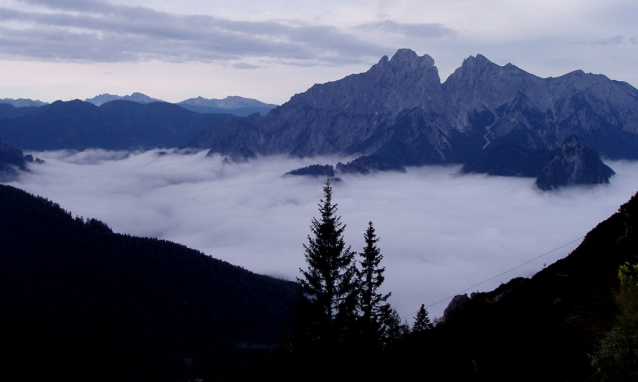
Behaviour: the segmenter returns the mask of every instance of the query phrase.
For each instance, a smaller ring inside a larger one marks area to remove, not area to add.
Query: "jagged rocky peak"
[[[466,293],[465,294],[457,295],[453,297],[444,311],[442,318],[442,322],[447,321],[452,313],[457,311],[470,300],[470,299]]]
[[[464,60],[462,64],[460,69],[465,69],[482,67],[493,66],[498,66],[492,62],[484,56],[480,54],[475,55],[477,56],[470,56]]]
[[[417,53],[410,49],[399,49],[393,56],[389,61],[389,64],[394,67],[399,67],[405,70],[409,70],[428,69],[434,67],[434,59],[430,56],[426,54],[419,57]]]
[[[543,190],[548,190],[557,189],[564,186],[569,186],[581,184],[588,185],[609,183],[609,180],[615,173],[612,169],[603,163],[598,154],[588,147],[575,135],[570,135],[564,140],[552,161],[545,167],[537,179],[536,183],[539,188]]]
[[[437,69],[433,58],[426,54],[419,56],[415,51],[408,49],[399,49],[389,60],[387,56],[383,56],[379,62],[370,69],[367,73],[374,75],[382,74],[383,75],[390,75],[394,77],[399,74],[406,78],[405,74],[409,73],[409,77],[422,76],[424,73],[438,84],[440,84],[440,80]]]
[[[442,107],[444,95],[441,86],[440,78],[433,59],[429,55],[418,56],[414,51],[407,49],[399,49],[390,60],[385,56],[366,72],[348,76],[340,80],[321,84],[316,84],[304,93],[294,95],[288,103],[282,105],[284,109],[302,107],[307,107],[324,110],[337,110],[341,113],[361,115],[388,115],[393,118],[402,110],[420,107],[427,103],[433,103],[432,110]]]

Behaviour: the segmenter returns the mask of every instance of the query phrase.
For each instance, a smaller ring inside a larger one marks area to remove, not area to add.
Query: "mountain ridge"
[[[479,154],[497,140],[507,138],[510,145],[528,150],[555,150],[567,136],[575,134],[598,154],[614,159],[638,159],[638,90],[623,82],[613,81],[604,76],[575,71],[556,78],[541,78],[510,64],[499,66],[481,55],[467,57],[459,68],[441,83],[433,58],[427,55],[419,56],[409,49],[401,49],[391,58],[383,57],[366,72],[350,75],[336,81],[314,85],[305,92],[294,95],[289,101],[271,111],[268,115],[233,119],[200,134],[186,145],[239,159],[274,154],[298,156],[333,155],[361,155],[355,161],[340,167],[354,171],[400,170],[407,166],[446,163],[464,163]]]

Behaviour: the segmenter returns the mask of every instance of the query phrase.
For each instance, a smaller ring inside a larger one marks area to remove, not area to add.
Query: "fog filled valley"
[[[606,161],[616,172],[610,184],[590,187],[572,187],[545,193],[535,187],[533,178],[500,177],[459,173],[460,166],[411,167],[405,172],[385,172],[369,175],[348,174],[333,182],[334,202],[338,204],[338,213],[346,225],[344,241],[356,251],[361,251],[364,244],[363,235],[369,221],[374,222],[386,272],[383,290],[392,292],[389,302],[411,323],[413,313],[424,303],[433,317],[440,317],[451,296],[461,292],[488,291],[517,276],[529,277],[576,248],[586,233],[612,214],[638,190],[638,162]],[[189,155],[176,151],[119,152],[87,149],[81,152],[58,151],[32,153],[46,163],[30,166],[31,173],[24,173],[10,184],[33,194],[48,198],[76,216],[90,217],[103,221],[116,232],[174,241],[257,273],[293,280],[300,275],[299,268],[305,267],[302,244],[307,242],[311,218],[318,216],[317,209],[325,177],[282,177],[286,171],[316,163],[335,163],[343,158],[324,157],[303,159],[277,156],[263,157],[241,163],[226,163],[221,156],[207,157],[205,151]]]

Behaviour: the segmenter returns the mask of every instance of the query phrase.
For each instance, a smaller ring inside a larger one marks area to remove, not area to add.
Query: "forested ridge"
[[[206,376],[211,380],[230,373],[233,364],[250,349],[266,349],[273,345],[294,304],[298,287],[294,283],[255,274],[181,245],[162,240],[117,234],[99,220],[75,217],[52,202],[9,186],[0,185],[0,335],[4,349],[2,375],[22,380],[94,380],[99,377],[108,380],[178,380],[191,376]]]

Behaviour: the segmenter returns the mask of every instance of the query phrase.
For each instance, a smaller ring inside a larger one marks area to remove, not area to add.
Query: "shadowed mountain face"
[[[548,190],[560,188],[560,187],[581,184],[594,184],[609,183],[609,178],[616,173],[601,161],[596,153],[581,142],[577,136],[573,135],[566,138],[561,147],[557,150],[554,157],[542,171],[538,177],[536,183],[539,188],[543,190]]]
[[[21,171],[29,171],[27,163],[45,163],[41,159],[37,158],[34,159],[32,155],[26,155],[20,150],[7,144],[1,137],[0,140],[0,182],[6,182],[18,177]]]
[[[0,182],[6,181],[18,175],[18,170],[27,170],[25,157],[22,151],[7,144],[5,141],[0,138]]]
[[[338,81],[315,85],[304,93],[293,96],[290,101],[274,109],[267,115],[232,119],[205,131],[190,142],[189,146],[206,149],[236,158],[249,158],[257,155],[282,154],[309,156],[329,154],[362,155],[359,159],[340,167],[342,171],[397,170],[405,166],[441,163],[464,163],[479,155],[497,141],[506,139],[509,147],[532,151],[558,149],[565,138],[575,134],[598,154],[614,159],[638,159],[638,90],[625,83],[612,81],[605,77],[576,71],[557,78],[539,78],[512,65],[498,66],[480,55],[469,57],[442,85],[432,58],[426,55],[420,57],[410,50],[401,49],[390,59],[384,57],[366,72],[349,76]]]

